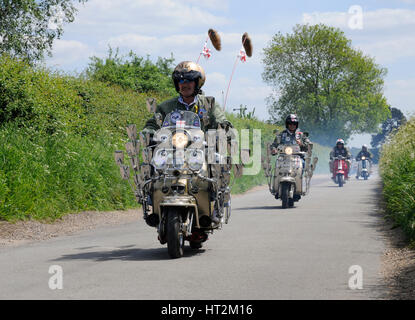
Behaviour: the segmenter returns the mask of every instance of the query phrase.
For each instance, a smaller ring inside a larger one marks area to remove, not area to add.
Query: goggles
[[[173,73],[173,79],[178,82],[181,83],[185,83],[193,81],[197,82],[198,79],[202,77],[201,73],[197,71],[191,70],[192,71],[184,72],[177,72],[177,71]]]

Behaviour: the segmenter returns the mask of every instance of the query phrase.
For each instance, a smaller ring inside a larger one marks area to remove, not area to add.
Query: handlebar
[[[293,155],[304,156],[308,153],[306,152],[292,152],[294,153],[290,154],[289,155]],[[289,154],[287,154],[283,152],[274,152],[276,153],[271,153],[272,156],[280,155],[281,154],[287,155]]]

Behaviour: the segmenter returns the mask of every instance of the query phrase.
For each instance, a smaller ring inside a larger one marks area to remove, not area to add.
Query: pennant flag
[[[202,53],[205,58],[208,59],[211,57],[211,51],[207,46],[207,42],[205,42],[205,45],[204,45]]]
[[[247,57],[246,53],[244,49],[241,49],[238,55],[238,56],[242,62],[246,62],[247,61]]]

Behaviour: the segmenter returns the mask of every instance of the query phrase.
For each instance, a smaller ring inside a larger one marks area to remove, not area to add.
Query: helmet
[[[362,149],[366,149],[367,151],[368,146],[365,144],[363,144],[362,147]]]
[[[288,125],[291,124],[295,124],[296,126],[296,128],[298,128],[299,122],[297,116],[295,114],[291,114],[288,116],[287,117],[285,121],[286,128],[288,128]]]
[[[340,144],[344,145],[344,140],[340,138],[338,140],[337,138],[336,145]]]
[[[195,89],[195,94],[199,93],[200,90],[204,83],[206,79],[205,72],[201,66],[191,61],[183,61],[176,66],[172,74],[172,78],[177,92],[179,92],[179,85],[178,87],[179,80],[184,80],[195,81],[196,84]]]

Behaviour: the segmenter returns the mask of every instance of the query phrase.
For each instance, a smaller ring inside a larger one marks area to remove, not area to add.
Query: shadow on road
[[[143,261],[166,260],[171,260],[168,254],[166,246],[161,248],[154,248],[144,249],[140,248],[122,249],[117,249],[106,251],[99,251],[87,252],[72,254],[64,255],[61,257],[51,261],[79,260],[93,260],[99,262],[115,260],[132,261]],[[183,258],[190,257],[203,253],[205,250],[203,249],[195,250],[185,245]]]
[[[283,209],[282,206],[262,206],[258,207],[245,207],[232,209],[236,211],[243,210],[241,211],[258,210],[273,210],[277,209],[279,210]]]

